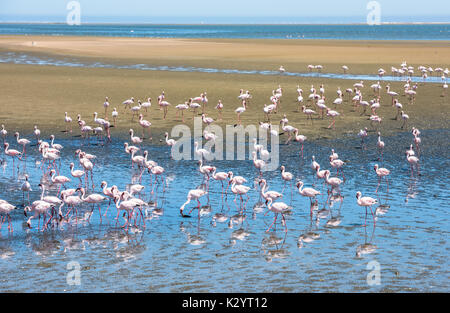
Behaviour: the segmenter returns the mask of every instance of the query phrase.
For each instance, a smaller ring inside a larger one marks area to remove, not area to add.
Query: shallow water
[[[145,229],[130,229],[128,234],[115,223],[116,208],[111,207],[101,223],[96,209],[90,221],[39,232],[33,219],[32,230],[26,227],[22,208],[12,213],[14,233],[8,234],[5,223],[0,232],[0,264],[3,274],[0,278],[0,291],[35,292],[59,292],[66,291],[89,292],[117,291],[134,292],[299,292],[310,291],[369,292],[449,292],[449,246],[447,240],[450,230],[447,189],[449,170],[448,144],[449,130],[422,131],[421,176],[412,176],[404,152],[412,141],[410,132],[382,138],[386,144],[383,161],[377,161],[376,137],[372,132],[367,141],[367,149],[362,149],[359,139],[352,137],[335,140],[319,140],[305,143],[304,160],[299,159],[299,144],[280,145],[281,163],[309,188],[314,183],[310,166],[311,154],[325,169],[332,146],[346,163],[344,172],[346,180],[341,190],[343,199],[326,205],[326,195],[318,197],[319,203],[311,218],[309,200],[302,197],[294,190],[292,202],[288,185],[282,200],[292,206],[292,213],[286,215],[287,234],[280,223],[269,233],[264,232],[273,221],[273,214],[260,210],[258,190],[249,191],[250,200],[245,204],[245,220],[239,225],[238,209],[231,193],[222,202],[220,183],[210,182],[209,207],[204,208],[200,220],[194,210],[191,218],[182,218],[178,211],[189,190],[203,183],[196,161],[174,161],[169,159],[170,152],[168,146],[145,144],[149,157],[165,168],[166,189],[160,185],[151,187],[149,174],[144,174],[142,184],[146,186],[141,198],[157,202],[157,211],[149,207]],[[100,192],[100,181],[105,180],[123,190],[137,172],[131,170],[129,157],[123,150],[123,140],[114,139],[112,144],[83,146],[83,150],[98,156],[94,171],[95,192]],[[21,186],[26,172],[34,189],[30,196],[32,201],[40,197],[38,185],[42,178],[36,147],[32,147],[26,162],[21,162],[18,173],[9,158],[0,170],[0,197],[18,206],[22,204]],[[378,208],[375,227],[369,211],[367,227],[363,227],[365,210],[357,205],[355,195],[358,190],[365,196],[376,197],[377,178],[373,169],[375,162],[391,170],[388,194],[384,183],[378,193],[382,207]],[[247,186],[253,187],[253,181],[258,175],[251,161],[224,161],[211,161],[220,171],[231,171],[248,179]],[[62,152],[61,174],[70,177],[69,163],[73,162],[80,168],[74,152],[81,145],[79,138],[62,136],[55,141],[65,146]],[[81,268],[81,285],[68,285],[66,279],[68,272],[67,263],[77,261]],[[366,268],[371,260],[380,264],[381,284],[369,286],[366,279],[371,269]],[[283,185],[279,170],[262,174],[272,190],[282,191]],[[215,213],[224,213],[228,218],[225,222],[211,223]],[[79,210],[80,217],[91,208],[86,204]],[[306,234],[303,245],[298,245],[298,237]],[[228,227],[229,218],[234,217],[233,229]],[[187,206],[187,211],[196,206],[195,200]],[[73,180],[69,187],[76,187],[79,181]],[[57,189],[53,188],[48,193],[54,195]],[[204,197],[200,202],[205,205],[208,199]],[[326,190],[318,183],[315,188]],[[108,206],[105,201],[102,211]]]
[[[47,56],[40,56],[17,52],[0,52],[0,63],[55,66],[97,68],[134,69],[148,71],[192,72],[209,73],[237,74],[250,75],[268,75],[272,76],[277,75],[299,77],[311,77],[335,79],[361,80],[376,81],[406,81],[409,77],[412,82],[433,83],[442,83],[444,82],[440,76],[430,76],[424,79],[420,76],[394,76],[386,75],[381,77],[377,75],[359,74],[352,74],[324,73],[315,71],[313,72],[284,72],[265,70],[247,70],[229,69],[205,68],[186,66],[154,66],[147,64],[128,64],[124,65],[114,64],[110,64],[103,62],[90,62],[71,57],[62,57],[54,58]]]

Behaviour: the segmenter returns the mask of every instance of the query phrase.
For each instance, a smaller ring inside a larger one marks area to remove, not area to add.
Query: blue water
[[[330,39],[353,40],[450,40],[450,24],[419,24],[385,25],[370,26],[362,24],[344,25],[215,25],[146,25],[82,24],[78,26],[72,26],[65,24],[0,24],[0,34],[11,35],[96,36],[135,37],[170,38],[241,38],[264,39]]]
[[[0,291],[37,292],[61,292],[65,291],[92,292],[118,291],[133,292],[288,292],[320,291],[359,292],[449,292],[449,239],[450,225],[447,186],[450,171],[448,138],[450,134],[449,129],[422,131],[421,175],[411,174],[404,152],[412,141],[412,133],[406,132],[383,138],[386,145],[383,161],[378,160],[376,137],[373,133],[367,138],[367,149],[361,149],[361,141],[353,136],[337,140],[318,140],[305,143],[304,159],[299,159],[299,144],[280,145],[281,163],[309,188],[314,182],[310,166],[311,155],[315,155],[322,168],[329,168],[327,161],[332,147],[347,162],[344,171],[346,180],[341,189],[343,198],[326,203],[326,195],[318,197],[319,203],[310,217],[309,200],[301,197],[295,189],[291,200],[289,185],[284,192],[283,201],[292,206],[292,213],[286,216],[287,234],[281,224],[269,233],[265,233],[274,215],[261,213],[258,190],[252,188],[244,210],[245,220],[228,227],[229,218],[240,214],[231,194],[222,200],[220,183],[211,182],[209,200],[205,197],[200,200],[204,209],[200,220],[194,210],[190,219],[179,216],[179,209],[189,190],[202,184],[202,178],[196,161],[175,161],[169,159],[169,147],[145,141],[143,147],[149,151],[149,157],[165,168],[165,191],[161,183],[150,185],[150,176],[145,172],[141,183],[146,186],[141,198],[157,205],[147,207],[146,228],[130,229],[128,233],[114,224],[115,208],[110,207],[107,217],[100,222],[96,209],[89,223],[81,219],[90,209],[89,205],[80,206],[78,224],[66,224],[43,231],[37,229],[37,220],[28,230],[21,208],[12,214],[14,233],[8,234],[5,223],[0,232],[0,265],[4,274],[0,276]],[[95,192],[100,192],[99,183],[103,180],[123,190],[140,174],[131,168],[129,157],[123,150],[123,141],[116,137],[113,130],[113,143],[106,145],[84,145],[81,149],[98,156],[94,171]],[[19,188],[27,172],[33,189],[30,195],[32,201],[39,198],[38,183],[48,183],[48,178],[37,162],[40,158],[35,146],[29,148],[30,156],[14,168],[9,157],[0,169],[0,197],[22,208],[22,194]],[[55,140],[64,146],[60,166],[61,174],[70,177],[69,164],[73,162],[80,168],[74,152],[82,143],[79,137],[62,134]],[[231,171],[248,179],[247,186],[253,187],[257,173],[251,161],[225,161],[210,161],[220,171]],[[369,214],[367,227],[361,227],[364,222],[364,209],[356,205],[356,191],[378,199],[382,205],[377,208],[376,225]],[[384,184],[376,195],[377,178],[372,167],[376,163],[391,170],[388,193]],[[68,285],[66,279],[68,272],[67,263],[77,261],[81,268],[81,285]],[[366,279],[370,271],[366,265],[375,260],[380,266],[380,285],[368,285]],[[280,171],[264,172],[271,190],[283,191]],[[315,240],[298,245],[298,237],[309,232],[319,235]],[[225,223],[213,223],[213,215],[220,212],[229,217]],[[337,226],[326,225],[332,219],[341,221]],[[7,137],[12,147],[18,149],[13,137]],[[49,194],[56,195],[56,186],[51,186]],[[78,181],[74,180],[67,187],[77,187]],[[190,203],[186,210],[193,208],[197,203]],[[102,212],[109,205],[106,201],[102,206]],[[320,183],[314,187],[325,191]],[[23,134],[31,139],[31,134]]]

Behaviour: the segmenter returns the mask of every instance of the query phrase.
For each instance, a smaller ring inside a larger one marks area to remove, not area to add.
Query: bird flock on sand
[[[150,130],[152,123],[143,117],[152,108],[152,99],[148,97],[145,102],[137,101],[132,97],[122,102],[124,113],[130,112],[132,121],[136,120],[142,129],[142,136],[137,135],[133,129],[129,130],[130,142],[124,142],[124,152],[129,155],[131,168],[137,168],[139,181],[128,186],[127,190],[109,184],[106,178],[102,178],[99,191],[95,190],[94,176],[97,157],[84,150],[90,136],[96,136],[99,143],[103,145],[111,141],[111,127],[115,127],[120,117],[116,106],[111,113],[112,122],[107,118],[110,101],[107,96],[103,104],[105,117],[101,118],[94,112],[91,127],[78,113],[76,120],[82,139],[80,149],[76,150],[74,159],[62,164],[64,146],[57,143],[54,135],[50,135],[50,142],[43,140],[36,124],[33,132],[34,138],[27,139],[20,136],[19,132],[14,132],[14,141],[3,124],[0,130],[4,148],[1,162],[6,165],[6,158],[12,159],[14,173],[15,161],[19,163],[26,159],[33,140],[42,159],[35,162],[42,168],[42,180],[37,184],[28,180],[30,176],[26,175],[20,189],[22,193],[22,205],[10,203],[0,199],[1,226],[8,220],[8,231],[13,232],[11,213],[20,207],[28,218],[26,222],[31,229],[33,220],[38,219],[38,230],[43,216],[42,230],[70,223],[77,223],[79,218],[88,220],[97,208],[100,219],[106,216],[112,202],[116,210],[116,226],[123,217],[123,221],[119,226],[128,232],[129,226],[145,228],[145,210],[152,204],[141,199],[140,193],[147,187],[141,184],[143,175],[149,174],[151,186],[158,184],[165,188],[164,168],[149,158],[149,152],[143,149],[144,139],[152,139]],[[274,215],[272,224],[268,227],[267,232],[276,224],[279,214],[283,226],[287,232],[286,213],[294,209],[283,201],[285,188],[289,185],[292,201],[294,184],[299,195],[310,199],[311,211],[318,206],[317,197],[325,192],[314,188],[321,180],[326,187],[327,201],[342,198],[341,189],[346,179],[344,174],[345,164],[335,150],[331,149],[327,169],[323,169],[313,155],[311,162],[313,181],[312,188],[287,171],[286,165],[280,166],[280,178],[284,184],[282,192],[269,190],[263,172],[271,153],[254,138],[252,149],[252,160],[256,171],[255,186],[267,210],[265,215],[271,211]],[[313,125],[314,117],[323,119],[325,114],[332,120],[327,128],[334,128],[339,112],[345,102],[351,102],[355,110],[361,108],[360,115],[365,115],[367,109],[371,111],[370,124],[379,135],[376,145],[379,155],[379,161],[383,162],[384,142],[379,128],[382,118],[377,115],[377,110],[381,105],[382,87],[380,81],[370,86],[373,94],[367,96],[368,101],[363,100],[362,81],[343,91],[338,87],[336,98],[329,107],[326,103],[324,84],[317,88],[311,86],[308,98],[303,99],[303,90],[297,85],[298,112],[302,111]],[[182,217],[189,217],[193,210],[198,209],[198,218],[201,218],[201,198],[209,195],[210,181],[220,182],[222,199],[227,196],[229,189],[235,196],[234,201],[240,215],[244,212],[251,188],[245,185],[249,179],[236,175],[231,171],[218,171],[217,167],[204,161],[211,152],[194,142],[195,153],[198,158],[198,170],[203,180],[201,185],[187,192],[186,201],[180,204],[179,212]],[[291,140],[299,143],[299,157],[303,160],[303,148],[307,138],[299,133],[299,129],[289,124],[286,113],[280,121],[281,133],[273,128],[272,120],[282,104],[283,89],[279,86],[270,97],[270,104],[262,107],[267,120],[259,122],[260,128],[276,136],[287,135],[286,144],[290,144]],[[193,118],[201,114],[203,124],[210,125],[217,122],[206,113],[208,105],[207,93],[203,92],[198,96],[190,98],[184,103],[176,106],[177,117],[184,121],[184,111],[191,110]],[[420,131],[412,126],[412,142],[405,154],[412,174],[420,175],[420,162],[421,144]],[[408,128],[408,116],[403,105],[399,103],[400,93],[394,92],[388,83],[385,89],[391,100],[396,119],[401,119],[401,129]],[[397,74],[408,76],[403,92],[411,106],[415,101],[418,84],[412,84],[410,77],[413,72],[404,61],[399,69],[391,70]],[[235,126],[241,125],[241,115],[245,113],[252,99],[250,91],[241,89],[237,98],[241,105],[235,111],[237,118]],[[366,218],[369,208],[376,224],[373,208],[378,200],[356,191],[356,204],[365,208]],[[390,170],[375,164],[373,177],[378,179],[376,194],[384,181],[388,192]],[[170,105],[167,96],[163,90],[156,100],[165,120]],[[65,112],[64,118],[65,132],[72,133],[73,119]],[[449,75],[444,70],[421,67],[420,71],[425,75],[430,72],[441,73],[445,79]],[[365,139],[368,135],[368,127],[359,131],[362,149],[367,149]],[[40,199],[31,201],[28,193],[37,187],[41,189]],[[177,142],[165,132],[165,143],[172,151]],[[224,105],[220,99],[215,108],[218,112],[217,120],[221,120]],[[216,134],[204,130],[203,136],[206,141],[216,140]],[[92,209],[79,217],[78,209],[86,203]],[[62,167],[69,167],[71,177],[60,175]],[[217,213],[212,220],[225,222],[228,218]],[[310,65],[307,69],[321,71],[322,65]],[[15,142],[20,149],[10,148],[10,142]],[[109,203],[107,209],[102,213],[102,203]],[[198,205],[186,210],[191,201]],[[446,82],[441,96],[446,96]],[[343,66],[344,74],[349,70],[347,66]],[[380,79],[386,71],[380,69]],[[58,187],[54,195],[48,195],[49,191],[54,191]],[[281,66],[279,70],[282,74],[286,70]],[[336,175],[331,175],[335,169]]]

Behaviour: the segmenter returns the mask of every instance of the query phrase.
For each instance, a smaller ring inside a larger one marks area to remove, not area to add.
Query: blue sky
[[[209,22],[214,22],[215,18],[219,22],[228,19],[244,23],[247,17],[251,17],[253,21],[268,19],[283,21],[283,16],[287,22],[301,20],[310,21],[316,18],[323,22],[324,18],[330,18],[330,22],[337,21],[343,21],[364,22],[368,11],[366,7],[368,0],[316,0],[312,1],[292,0],[197,0],[79,0],[81,7],[81,18],[88,22],[103,21],[119,22],[123,21],[146,22],[156,21],[160,22],[195,21],[205,19]],[[443,21],[450,22],[450,0],[379,0],[381,7],[382,21],[400,21]],[[0,20],[7,21],[40,21],[45,22],[64,21],[67,13],[66,6],[69,0],[0,0]]]

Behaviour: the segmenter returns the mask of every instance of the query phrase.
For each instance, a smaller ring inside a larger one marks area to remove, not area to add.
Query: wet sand
[[[236,124],[235,109],[241,105],[237,98],[240,89],[249,90],[253,96],[248,109],[241,117],[244,125],[255,124],[266,119],[262,108],[279,84],[283,87],[282,107],[272,119],[277,125],[283,114],[287,114],[290,123],[310,138],[332,138],[346,134],[355,134],[363,127],[371,127],[367,116],[355,112],[351,102],[346,102],[336,109],[341,113],[336,122],[336,130],[327,129],[330,119],[315,119],[312,125],[302,112],[298,112],[296,86],[300,84],[306,102],[312,83],[318,90],[320,83],[325,85],[326,104],[332,108],[338,85],[343,91],[355,83],[350,80],[277,76],[151,71],[124,69],[80,68],[28,65],[0,64],[1,105],[0,120],[10,131],[19,130],[30,135],[35,124],[46,134],[57,133],[65,129],[64,118],[65,110],[75,120],[78,112],[90,125],[94,125],[92,113],[98,111],[100,118],[104,116],[103,102],[105,95],[109,97],[111,105],[108,112],[108,118],[115,106],[120,112],[117,126],[111,135],[124,134],[131,128],[142,131],[136,119],[131,123],[131,112],[125,112],[121,103],[132,96],[143,101],[152,97],[152,107],[144,116],[153,124],[154,138],[153,142],[157,142],[161,135],[182,120],[176,117],[176,105],[207,91],[209,102],[207,110],[208,115],[216,119],[218,114],[214,108],[220,98],[224,104],[223,120],[219,125]],[[283,64],[287,70],[305,72],[307,64],[322,64],[325,72],[340,72],[343,64],[348,65],[353,73],[375,73],[380,66],[387,70],[405,60],[416,68],[419,64],[446,67],[450,62],[450,44],[446,42],[388,42],[301,40],[215,40],[80,37],[2,36],[0,40],[0,51],[17,51],[50,55],[57,57],[63,55],[118,63],[145,63],[155,65],[182,66],[198,66],[219,68],[258,69],[274,70]],[[448,113],[449,95],[441,98],[442,84],[419,84],[416,101],[412,105],[403,94],[403,81],[389,83],[392,89],[400,93],[399,99],[410,118],[409,125],[421,128],[448,128]],[[384,119],[381,125],[383,134],[400,130],[401,122],[392,120],[397,111],[391,106],[391,98],[386,93],[383,82],[381,106],[377,113]],[[167,118],[163,120],[156,99],[163,89],[171,105]],[[364,100],[372,99],[371,82],[367,81],[363,90]],[[193,126],[191,112],[185,111],[185,124]],[[80,133],[74,124],[75,134]]]

